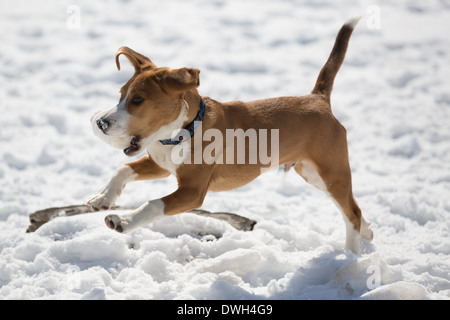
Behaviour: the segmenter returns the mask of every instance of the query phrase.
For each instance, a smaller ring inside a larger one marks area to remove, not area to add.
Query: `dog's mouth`
[[[138,136],[133,136],[133,137],[130,142],[129,146],[122,150],[128,156],[132,156],[136,154],[140,151],[141,147],[140,144],[140,140]]]

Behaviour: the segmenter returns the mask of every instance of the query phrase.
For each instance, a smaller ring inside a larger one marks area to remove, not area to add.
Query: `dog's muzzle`
[[[115,148],[121,149],[126,155],[131,156],[135,155],[141,151],[141,142],[139,136],[130,136],[126,130],[127,117],[116,113],[115,114],[110,111],[101,111],[94,114],[91,119],[91,123],[94,134],[102,140]]]

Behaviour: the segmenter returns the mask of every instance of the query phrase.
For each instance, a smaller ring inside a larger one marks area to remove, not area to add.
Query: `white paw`
[[[114,205],[115,201],[120,194],[121,193],[121,189],[117,190],[113,190],[115,189],[108,187],[106,187],[91,197],[86,203],[88,207],[96,211],[103,210],[108,210]]]
[[[373,232],[370,228],[370,223],[369,223],[363,218],[362,218],[360,230],[360,233],[363,238],[370,242],[373,240]]]
[[[138,208],[126,214],[119,215],[113,214],[109,215],[105,217],[105,222],[108,227],[116,231],[121,233],[125,233],[129,232],[138,227],[140,227],[152,222],[164,216],[164,202],[160,199],[147,202]]]
[[[132,169],[127,165],[123,165],[118,168],[109,182],[105,187],[93,196],[87,201],[87,206],[92,209],[96,211],[103,210],[107,210],[111,208],[127,183],[133,180],[136,175]]]
[[[126,228],[128,224],[128,222],[124,219],[117,215],[109,215],[105,217],[105,222],[108,227],[120,233],[124,233],[127,231]]]

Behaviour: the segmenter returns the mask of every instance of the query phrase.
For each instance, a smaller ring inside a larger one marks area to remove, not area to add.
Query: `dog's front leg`
[[[87,206],[97,211],[100,210],[107,210],[111,208],[127,183],[135,180],[154,179],[168,176],[169,172],[161,168],[147,155],[136,161],[122,165],[117,169],[108,183],[108,184],[90,198],[87,202]]]
[[[121,215],[109,215],[104,219],[107,226],[121,233],[125,233],[150,223],[164,216],[177,214],[201,207],[206,191],[198,191],[194,189],[184,188],[180,188],[170,195],[160,199],[150,201],[133,211],[127,214]]]
[[[105,222],[110,228],[122,233],[128,232],[136,228],[150,223],[164,216],[177,214],[201,207],[209,186],[210,172],[212,171],[207,170],[199,171],[194,169],[190,171],[189,175],[185,177],[178,175],[178,182],[179,186],[176,191],[169,195],[160,199],[150,201],[144,204],[140,207],[127,214],[121,215],[109,215],[105,218]],[[192,176],[192,172],[196,172],[196,176]]]
[[[107,210],[113,206],[117,198],[121,193],[123,189],[127,183],[133,181],[137,175],[131,168],[131,167],[125,164],[120,166],[115,172],[110,180],[105,187],[102,188],[87,201],[86,205],[96,211],[103,210]]]

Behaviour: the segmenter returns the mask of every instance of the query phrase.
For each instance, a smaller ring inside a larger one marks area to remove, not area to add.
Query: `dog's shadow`
[[[165,217],[156,221],[149,225],[142,228],[143,229],[142,233],[150,232],[152,239],[154,234],[160,234],[161,238],[176,239],[183,236],[187,236],[204,242],[216,241],[222,238],[226,231],[236,230],[226,222],[207,217],[198,216],[197,214],[188,213],[184,213],[180,215]],[[128,247],[131,249],[140,249],[140,242],[146,239],[145,235],[144,238],[132,236],[128,243]],[[140,233],[138,230],[138,233],[134,232],[134,234]]]
[[[204,298],[217,299],[225,299],[231,295],[237,295],[242,299],[269,300],[335,300],[364,299],[364,294],[380,285],[397,280],[395,275],[381,259],[378,253],[374,252],[355,256],[351,251],[334,249],[329,246],[322,246],[313,252],[310,259],[302,262],[300,266],[292,273],[288,272],[278,279],[274,279],[267,284],[267,292],[263,294],[257,294],[248,289],[224,279],[216,280],[204,294]],[[370,273],[375,269],[379,270],[379,273]],[[375,274],[380,279],[373,279]],[[261,272],[255,269],[256,273]]]

